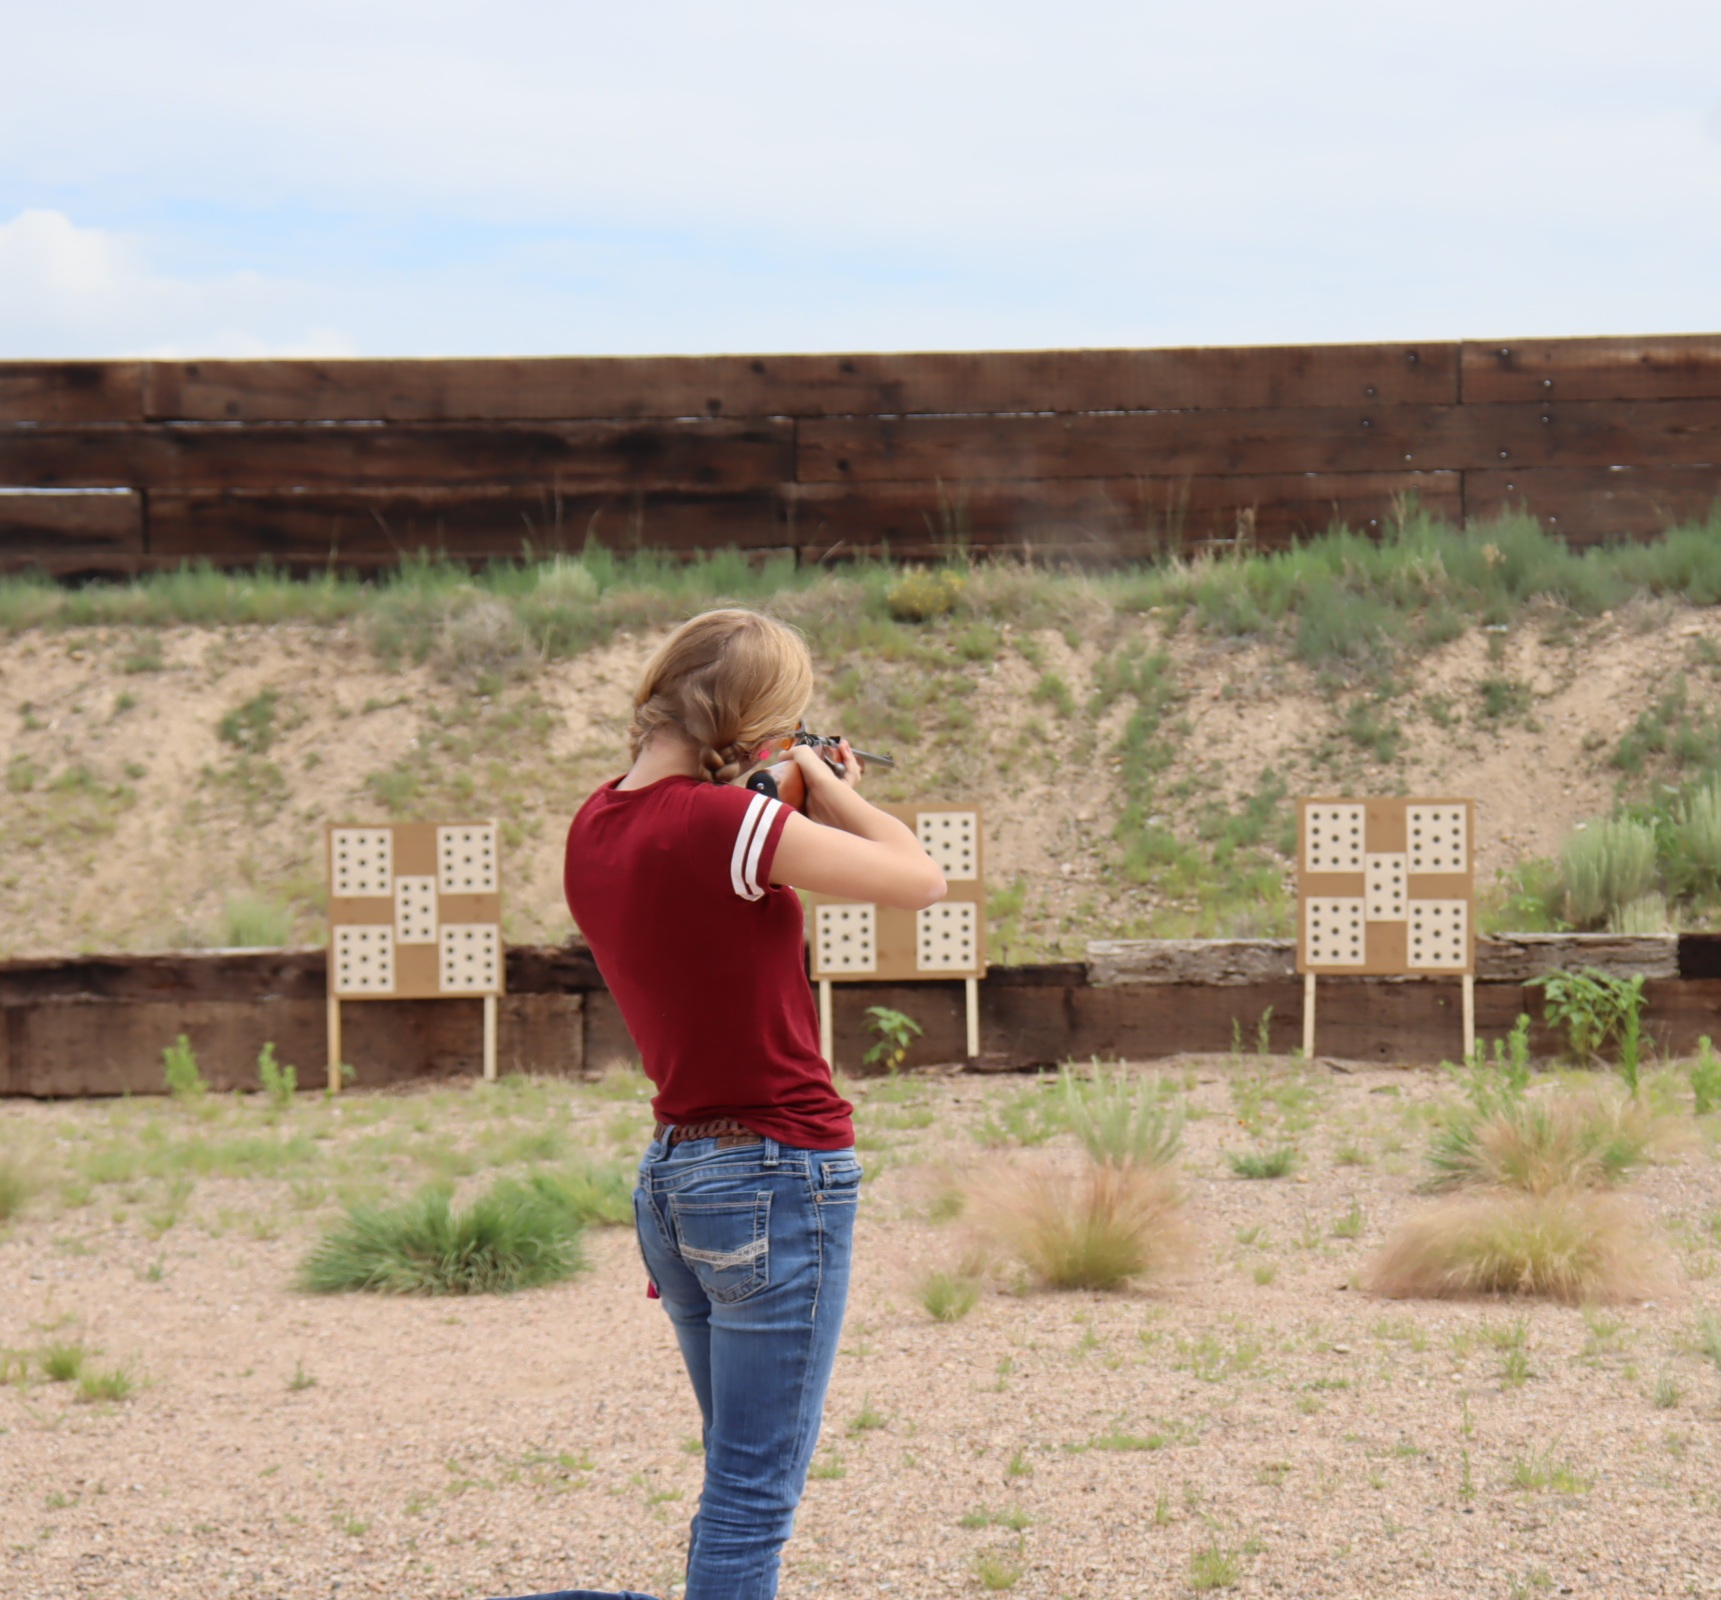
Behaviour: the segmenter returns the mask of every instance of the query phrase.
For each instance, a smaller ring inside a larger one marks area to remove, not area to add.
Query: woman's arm
[[[793,812],[785,823],[771,867],[770,881],[813,892],[917,910],[942,900],[948,890],[944,877],[913,832],[897,819],[869,804],[857,794],[858,762],[844,744],[844,777],[838,777],[813,751],[799,746],[792,753],[808,784],[808,816]]]

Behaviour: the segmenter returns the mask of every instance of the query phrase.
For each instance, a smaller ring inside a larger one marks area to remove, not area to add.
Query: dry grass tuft
[[[1429,1154],[1437,1172],[1431,1186],[1443,1189],[1471,1187],[1504,1188],[1538,1196],[1565,1187],[1599,1188],[1615,1185],[1648,1160],[1666,1133],[1644,1102],[1617,1091],[1588,1090],[1511,1099],[1482,1116],[1466,1105],[1450,1113]]]
[[[1075,1172],[1046,1167],[1006,1172],[980,1196],[980,1221],[1024,1264],[1037,1282],[1051,1288],[1114,1289],[1164,1270],[1181,1257],[1188,1242],[1181,1211],[1182,1198],[1174,1177],[1163,1168],[1125,1164],[1087,1164]]]
[[[1638,1210],[1621,1197],[1589,1189],[1557,1188],[1540,1194],[1505,1190],[1479,1191],[1432,1205],[1396,1229],[1372,1262],[1367,1285],[1373,1292],[1394,1298],[1449,1298],[1491,1294],[1519,1294],[1543,1297],[1569,1304],[1639,1299],[1661,1283],[1660,1253]]]

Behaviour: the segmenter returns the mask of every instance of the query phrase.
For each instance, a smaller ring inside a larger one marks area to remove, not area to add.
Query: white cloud
[[[248,272],[197,280],[162,275],[152,270],[140,239],[78,225],[58,210],[28,209],[0,224],[0,352],[16,358],[159,356],[331,356],[355,354],[353,340],[332,329],[305,325],[295,302],[304,299],[301,286]]]

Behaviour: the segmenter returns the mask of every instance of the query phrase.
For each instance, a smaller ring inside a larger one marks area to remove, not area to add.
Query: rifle
[[[745,782],[746,789],[778,799],[795,809],[804,812],[807,798],[805,780],[793,760],[789,759],[759,768]],[[762,760],[773,751],[787,752],[796,745],[812,748],[832,771],[841,777],[842,765],[839,759],[833,759],[842,741],[841,735],[823,736],[812,733],[803,728],[792,735],[762,747],[758,756]],[[863,765],[874,764],[893,769],[895,764],[893,757],[854,749],[852,753]]]

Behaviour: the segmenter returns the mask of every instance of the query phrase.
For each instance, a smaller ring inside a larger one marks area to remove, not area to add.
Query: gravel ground
[[[1034,1148],[976,1137],[1022,1116],[1031,1083],[952,1076],[859,1085],[870,1178],[859,1224],[857,1277],[819,1458],[785,1563],[785,1600],[1012,1591],[1023,1598],[1176,1595],[1203,1586],[1282,1596],[1673,1595],[1721,1593],[1721,1371],[1700,1344],[1702,1318],[1721,1314],[1721,1184],[1710,1130],[1632,1185],[1667,1247],[1667,1288],[1652,1302],[1586,1310],[1523,1302],[1382,1302],[1357,1287],[1370,1250],[1414,1207],[1434,1075],[1401,1072],[1307,1073],[1250,1058],[1173,1063],[1191,1112],[1183,1169],[1195,1254],[1165,1282],[1125,1293],[1020,1293],[996,1283],[963,1320],[935,1323],[920,1304],[920,1280],[968,1249],[963,1222],[933,1222],[948,1173],[1074,1158],[1064,1137]],[[294,1266],[338,1196],[307,1192],[285,1205],[286,1180],[206,1177],[169,1219],[136,1187],[132,1208],[49,1188],[0,1237],[0,1348],[13,1358],[0,1394],[0,1568],[9,1600],[406,1595],[455,1600],[575,1584],[672,1592],[699,1480],[695,1413],[661,1309],[648,1299],[631,1237],[594,1232],[589,1271],[564,1286],[486,1300],[310,1299],[290,1287]],[[379,1130],[465,1138],[492,1106],[493,1090],[440,1090],[295,1107],[325,1161]],[[43,1106],[0,1104],[3,1142],[53,1169],[104,1141],[147,1140],[197,1114],[179,1107]],[[75,1336],[139,1379],[129,1399],[88,1402],[39,1371],[43,1345]],[[630,1114],[581,1086],[549,1085],[522,1112],[618,1153]],[[1222,1158],[1257,1141],[1298,1145],[1300,1172],[1281,1181],[1241,1181]]]

